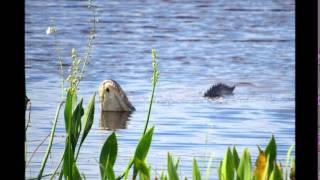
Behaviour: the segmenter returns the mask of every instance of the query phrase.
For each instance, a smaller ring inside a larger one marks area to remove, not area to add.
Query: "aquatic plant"
[[[218,170],[218,176],[220,180],[232,180],[236,179],[243,180],[252,180],[250,179],[259,180],[281,180],[288,179],[289,177],[287,173],[288,164],[294,144],[289,148],[286,159],[286,169],[285,174],[280,163],[276,162],[277,147],[273,134],[264,152],[258,145],[259,154],[255,163],[255,168],[252,172],[251,162],[251,158],[248,148],[244,149],[243,153],[239,161],[237,153],[235,146],[232,153],[229,146],[226,154],[224,158],[220,163]],[[291,171],[290,180],[294,175],[294,160],[291,160],[292,164],[291,165],[292,173]]]
[[[150,117],[153,101],[155,89],[159,74],[158,68],[156,60],[156,50],[152,48],[152,63],[153,67],[152,86],[152,91],[149,104],[145,126],[144,131],[140,140],[136,148],[136,150],[134,156],[129,162],[127,167],[122,174],[116,179],[123,179],[121,178],[127,179],[130,170],[133,165],[133,179],[137,179],[136,178],[139,172],[139,175],[140,179],[150,179],[150,170],[147,166],[147,164],[145,160],[152,140],[153,133],[154,127],[153,127],[146,132],[148,125]]]
[[[65,108],[65,124],[67,135],[66,143],[66,147],[62,157],[59,164],[57,168],[53,174],[51,179],[55,176],[63,160],[63,171],[65,176],[69,178],[81,176],[77,173],[78,171],[75,162],[78,156],[81,146],[90,130],[93,122],[94,102],[95,96],[95,92],[92,98],[85,113],[84,120],[84,128],[82,133],[82,137],[76,154],[74,155],[80,133],[82,125],[81,119],[83,115],[82,99],[76,107],[77,99],[77,92],[78,86],[83,77],[84,72],[86,67],[90,60],[91,56],[92,42],[95,37],[96,27],[95,9],[93,7],[92,2],[93,1],[89,0],[89,9],[91,9],[93,13],[93,26],[90,32],[87,46],[84,58],[78,57],[74,48],[72,50],[72,62],[70,68],[70,73],[66,79],[71,85],[66,89],[67,95],[66,100],[64,100],[64,82],[65,82],[62,63],[62,59],[60,55],[60,51],[56,50],[60,66],[61,76],[61,94],[62,100],[58,106],[54,121],[51,130],[49,143],[37,177],[38,180],[47,175],[43,175],[44,168],[45,168],[48,157],[51,151],[53,140],[54,135],[59,114],[63,104],[66,103]],[[29,126],[31,110],[31,101],[25,94],[25,111],[28,103],[30,104],[29,113],[29,118],[25,129],[26,133]],[[57,31],[57,27],[53,25],[48,28],[46,33],[49,35]],[[29,160],[25,165],[27,167],[28,164],[40,145],[35,149]],[[42,141],[44,142],[49,136],[48,136]],[[79,68],[82,63],[82,69]],[[26,144],[26,139],[25,142],[25,147],[27,147]],[[25,154],[25,158],[27,157]]]
[[[251,164],[251,156],[249,152],[248,148],[245,148],[242,154],[241,158],[239,158],[235,145],[232,150],[229,146],[223,159],[217,169],[217,173],[219,180],[289,180],[287,179],[294,180],[295,178],[295,162],[294,158],[291,158],[291,153],[295,145],[292,145],[288,150],[286,160],[285,173],[282,167],[281,163],[277,163],[276,158],[276,145],[274,136],[272,136],[265,150],[264,151],[258,146],[259,153],[256,160],[254,168]],[[167,159],[167,173],[163,170],[160,175],[160,180],[180,180],[178,171],[179,165],[179,158],[175,163],[172,155],[168,152]],[[192,163],[192,180],[201,180],[203,176],[202,176],[198,166],[195,157]],[[209,173],[212,159],[212,155],[208,163],[207,173],[206,171],[205,179],[209,179]],[[290,167],[290,174],[287,173],[289,169]],[[291,161],[291,164],[289,168],[289,161]]]

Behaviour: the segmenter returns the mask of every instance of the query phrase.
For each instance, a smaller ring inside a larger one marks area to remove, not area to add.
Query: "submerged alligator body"
[[[213,85],[212,87],[205,92],[204,97],[208,97],[212,98],[216,97],[220,97],[225,95],[229,95],[233,94],[233,90],[235,89],[235,86],[230,86],[220,83]]]
[[[134,107],[129,100],[125,93],[120,86],[115,80],[105,80],[100,84],[99,91],[99,95],[101,106],[101,111],[108,111],[127,112],[134,111],[135,109]]]
[[[101,111],[104,112],[130,112],[135,110],[135,108],[131,103],[125,93],[120,86],[115,80],[105,80],[100,84],[99,89],[99,95],[101,106]],[[216,97],[220,97],[225,95],[229,95],[233,94],[233,90],[235,89],[235,86],[230,86],[220,83],[214,85],[204,93],[204,97],[214,98]]]

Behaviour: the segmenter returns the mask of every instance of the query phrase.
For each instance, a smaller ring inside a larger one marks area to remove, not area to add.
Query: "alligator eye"
[[[109,92],[109,88],[107,88],[106,91]]]

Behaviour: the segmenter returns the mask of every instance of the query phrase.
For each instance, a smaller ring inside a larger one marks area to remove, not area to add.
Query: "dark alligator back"
[[[205,92],[204,97],[219,97],[224,95],[228,95],[232,94],[234,89],[235,89],[235,86],[229,86],[221,83],[217,83],[219,84],[212,85],[212,87]]]

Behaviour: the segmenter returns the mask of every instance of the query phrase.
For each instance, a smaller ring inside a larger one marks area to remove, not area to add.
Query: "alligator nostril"
[[[106,91],[109,92],[109,88],[107,88]]]

